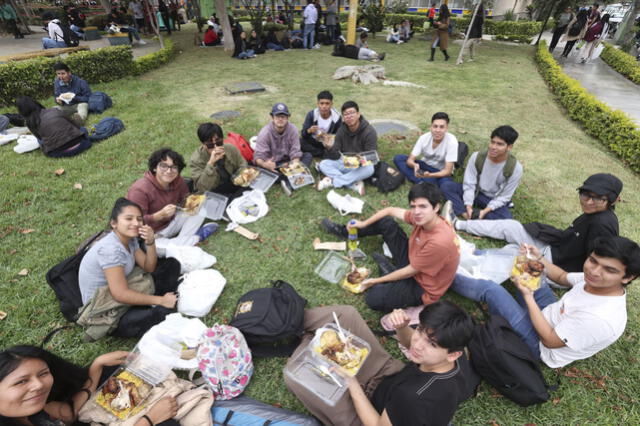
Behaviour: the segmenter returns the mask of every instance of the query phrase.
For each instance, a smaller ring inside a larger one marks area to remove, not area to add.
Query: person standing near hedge
[[[315,26],[318,19],[318,12],[313,0],[307,0],[307,5],[304,10],[303,15],[304,22],[303,39],[303,47],[306,49],[311,49],[314,47],[315,31]]]
[[[338,8],[336,0],[329,0],[326,7],[325,24],[327,28],[327,33],[330,41],[332,45],[336,38],[336,31]]]
[[[573,20],[572,20],[567,27],[567,31],[564,36],[566,43],[561,57],[567,58],[575,44],[579,40],[583,38],[586,32],[588,27],[587,23],[588,19],[588,11],[582,9]]]
[[[429,61],[434,61],[435,52],[437,47],[439,46],[445,57],[445,61],[449,61],[449,56],[447,52],[449,35],[450,13],[447,5],[443,4],[440,8],[440,14],[438,20],[436,23],[437,32],[436,30],[436,37],[431,47],[431,56]]]
[[[74,121],[78,126],[82,126],[85,122],[87,118],[89,108],[88,101],[91,94],[91,90],[87,82],[81,78],[71,74],[69,67],[64,62],[57,62],[53,67],[56,74],[54,82],[54,99],[57,104],[56,108],[62,111]],[[73,93],[74,97],[66,102],[62,94]]]
[[[553,53],[553,51],[561,37],[566,31],[569,23],[574,19],[574,15],[570,6],[568,6],[563,13],[558,16],[555,27],[553,33],[552,39],[549,46],[549,52]]]
[[[5,0],[0,0],[0,18],[6,22],[7,30],[12,30],[14,34],[15,39],[21,39],[25,37],[22,35],[18,28],[17,21],[17,16],[15,11],[11,5]]]
[[[42,20],[45,27],[48,33],[48,37],[43,37],[42,40],[43,49],[59,48],[63,48],[67,47],[66,43],[65,43],[62,29],[60,26],[60,20],[54,17],[54,14],[51,12],[45,12],[42,16]]]
[[[470,23],[468,31],[469,31],[468,38],[469,57],[469,61],[473,61],[475,48],[482,40],[483,29],[484,21],[484,17],[485,13],[482,1],[478,7],[475,17],[471,23]]]

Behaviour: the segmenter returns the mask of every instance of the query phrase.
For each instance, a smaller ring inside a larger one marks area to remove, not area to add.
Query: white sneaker
[[[318,43],[314,45],[313,48],[314,49],[320,49],[321,47],[322,46]]]
[[[349,186],[351,187],[348,187],[353,190],[359,194],[360,196],[364,196],[365,194],[365,186],[363,181],[359,181]]]
[[[141,39],[139,41],[138,39],[138,44],[142,45],[146,45],[147,43],[147,42]]]
[[[317,182],[316,189],[319,191],[332,187],[332,180],[330,177],[326,176]]]
[[[400,40],[396,43],[398,44],[402,44],[405,42],[401,40]]]

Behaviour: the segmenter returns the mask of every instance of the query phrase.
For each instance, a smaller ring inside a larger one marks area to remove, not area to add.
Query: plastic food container
[[[316,274],[325,280],[335,284],[339,283],[341,279],[345,277],[347,273],[351,270],[351,263],[339,254],[331,250],[318,265],[315,270]]]
[[[211,220],[218,220],[222,219],[224,212],[228,202],[228,197],[216,193],[210,192],[205,192],[206,198],[201,209],[200,210],[199,214]]]
[[[279,176],[278,174],[262,168],[257,168],[260,172],[257,178],[249,185],[252,189],[256,189],[260,190],[265,193],[269,190],[274,183],[278,180]]]
[[[357,168],[363,166],[373,165],[377,164],[380,160],[377,151],[365,151],[360,153],[343,153],[343,160],[345,167],[350,168]],[[358,161],[358,164],[349,164],[349,162],[354,160],[348,160],[348,158],[352,158],[356,157]]]
[[[299,163],[294,166],[285,166],[280,168],[280,172],[286,176],[290,184],[293,189],[297,189],[308,185],[312,185],[315,181],[309,169],[302,163]]]
[[[538,260],[530,259],[525,255],[519,255],[515,257],[511,273],[514,278],[516,278],[518,282],[532,290],[537,290],[540,286],[544,273],[544,264]]]
[[[365,362],[371,350],[370,345],[365,341],[349,332],[348,330],[342,329],[349,343],[346,345],[344,350],[348,350],[357,360],[353,365],[348,367],[344,366],[322,354],[323,349],[321,342],[323,333],[332,331],[339,334],[337,327],[334,323],[330,323],[315,331],[315,335],[310,344],[311,351],[318,361],[339,369],[349,376],[355,376],[361,367]]]

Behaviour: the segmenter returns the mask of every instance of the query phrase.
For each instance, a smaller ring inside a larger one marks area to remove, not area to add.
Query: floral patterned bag
[[[198,368],[205,382],[213,393],[216,400],[228,400],[240,395],[248,384],[253,372],[252,354],[242,333],[235,327],[217,324],[206,330],[197,351]]]

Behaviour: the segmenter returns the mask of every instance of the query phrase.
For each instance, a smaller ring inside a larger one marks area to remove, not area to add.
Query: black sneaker
[[[334,222],[327,218],[324,218],[321,223],[321,226],[324,231],[333,235],[337,236],[342,239],[347,239],[348,235],[347,231],[346,226],[338,224]]]
[[[384,254],[380,253],[373,253],[372,256],[373,259],[377,264],[379,268],[379,272],[380,276],[386,275],[396,270],[397,269]]]

